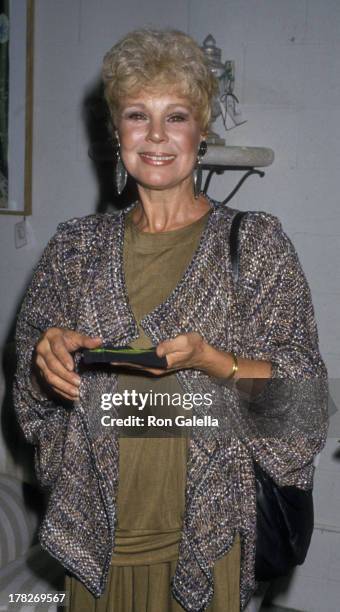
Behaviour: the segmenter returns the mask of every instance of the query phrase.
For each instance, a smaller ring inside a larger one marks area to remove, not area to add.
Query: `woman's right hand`
[[[35,348],[33,363],[32,382],[34,386],[41,390],[36,373],[41,376],[44,383],[48,385],[54,392],[69,400],[76,400],[79,396],[80,377],[74,371],[74,360],[71,354],[78,349],[83,348],[96,348],[100,346],[102,342],[101,337],[92,337],[84,335],[70,329],[66,328],[51,327],[43,333]]]

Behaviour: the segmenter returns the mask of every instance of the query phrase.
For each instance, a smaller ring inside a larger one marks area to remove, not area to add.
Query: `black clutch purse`
[[[96,364],[107,364],[113,362],[129,363],[146,367],[166,369],[167,367],[167,358],[158,356],[154,347],[143,349],[139,349],[128,346],[123,347],[107,344],[95,349],[87,349],[83,351],[83,362],[85,365]]]
[[[293,567],[303,563],[306,557],[314,528],[314,518],[312,490],[303,490],[293,486],[278,486],[268,474],[262,469],[258,463],[254,462],[254,467],[256,487],[256,502],[257,512],[255,577],[257,581],[266,581],[288,574]],[[239,269],[239,242],[238,238],[241,219],[247,212],[239,212],[233,217],[230,233],[230,252],[232,271],[235,283],[238,279]]]

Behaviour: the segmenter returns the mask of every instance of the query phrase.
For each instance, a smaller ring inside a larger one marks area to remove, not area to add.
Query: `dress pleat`
[[[99,599],[95,599],[82,583],[73,577],[66,575],[65,582],[65,589],[69,594],[69,602],[64,612],[183,612],[183,607],[173,598],[170,587],[170,583],[176,569],[177,560],[152,565],[122,566],[111,566],[109,572],[108,583],[105,591]],[[238,535],[233,546],[227,554],[215,563],[214,570],[214,597],[206,612],[239,612],[240,600],[239,595],[240,573],[240,541]]]

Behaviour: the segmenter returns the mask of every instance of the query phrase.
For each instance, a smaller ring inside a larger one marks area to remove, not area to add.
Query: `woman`
[[[282,412],[274,380],[310,381],[326,378],[326,370],[318,349],[318,337],[309,289],[295,251],[276,217],[263,212],[252,213],[243,225],[240,243],[240,280],[236,289],[232,278],[229,251],[229,229],[235,211],[194,192],[194,173],[209,126],[211,101],[217,87],[201,51],[190,37],[177,31],[140,30],[127,35],[105,55],[103,73],[106,96],[119,148],[118,182],[123,189],[126,171],[137,181],[138,201],[117,215],[94,215],[62,223],[44,252],[22,307],[17,327],[18,365],[15,386],[16,411],[25,436],[36,447],[36,471],[42,485],[50,488],[49,506],[40,531],[40,543],[66,567],[71,609],[156,612],[187,610],[220,612],[244,609],[255,587],[254,572],[256,512],[253,459],[279,483],[310,488],[313,474],[312,460],[326,441],[325,400],[318,404],[309,390],[307,418],[321,421],[318,431],[307,437],[291,420],[285,436],[268,437],[242,403],[237,388],[248,388],[247,381],[258,381],[251,405],[274,421]],[[213,398],[212,406],[196,404],[192,411],[199,416],[209,413],[219,416],[219,427],[201,432],[194,426],[190,438],[121,438],[115,429],[101,425],[101,398],[137,389],[182,392]],[[166,356],[167,369],[145,368],[142,372],[124,371],[114,362],[111,368],[81,369],[81,349],[99,347],[103,343],[141,347],[156,346],[158,356]],[[307,394],[298,387],[288,400],[296,414]]]

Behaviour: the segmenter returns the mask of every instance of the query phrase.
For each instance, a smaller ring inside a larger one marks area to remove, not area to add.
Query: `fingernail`
[[[73,390],[73,392],[72,392],[74,396],[75,397],[79,397],[79,391],[77,390]]]
[[[79,388],[81,381],[81,380],[78,376],[77,378],[74,378],[74,384],[76,384]]]

